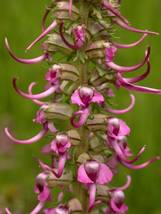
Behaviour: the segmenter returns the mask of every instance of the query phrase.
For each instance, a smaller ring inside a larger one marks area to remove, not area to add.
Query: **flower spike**
[[[136,83],[145,79],[150,73],[151,65],[150,67],[150,63],[148,60],[147,65],[147,70],[141,75],[136,77],[130,78],[122,78],[129,83]]]
[[[128,174],[127,181],[122,186],[110,188],[109,184],[112,182],[114,176],[118,173],[119,165],[135,170],[143,169],[155,161],[161,158],[157,156],[142,163],[138,163],[146,149],[146,146],[141,147],[137,153],[133,153],[128,142],[128,138],[131,133],[131,128],[122,120],[115,116],[126,113],[132,110],[135,104],[135,96],[130,93],[130,104],[125,108],[114,109],[110,104],[117,91],[122,87],[131,91],[136,91],[154,94],[161,94],[161,90],[137,85],[137,83],[145,79],[150,73],[150,46],[146,49],[143,60],[132,66],[127,65],[123,66],[115,63],[117,51],[124,49],[129,49],[140,45],[148,35],[158,35],[158,33],[146,30],[141,30],[131,26],[127,19],[123,16],[120,10],[121,0],[85,0],[81,1],[65,0],[51,0],[51,4],[47,8],[43,16],[41,34],[26,48],[29,50],[42,39],[47,39],[40,45],[44,52],[41,56],[31,59],[23,59],[16,56],[10,47],[7,38],[5,40],[5,45],[12,58],[20,63],[33,64],[45,61],[47,62],[48,67],[44,75],[45,84],[42,92],[35,94],[34,89],[36,82],[31,82],[25,92],[19,88],[15,78],[13,78],[13,87],[19,95],[30,100],[39,107],[32,122],[42,126],[41,130],[34,136],[27,140],[16,139],[7,127],[4,132],[10,140],[18,144],[31,144],[37,142],[47,135],[49,142],[41,148],[41,153],[49,158],[48,162],[36,158],[41,171],[36,178],[34,190],[37,198],[37,203],[29,214],[37,214],[41,213],[48,214],[96,213],[115,214],[126,214],[128,211],[128,207],[125,202],[125,190],[131,185],[131,178]],[[113,41],[117,36],[113,36],[114,28],[116,24],[122,28],[132,32],[141,33],[141,36],[134,42],[122,44]],[[125,75],[142,67],[145,66],[145,71],[130,77]],[[54,205],[50,208],[47,203],[53,201],[53,187],[60,190],[54,200]],[[50,12],[54,18],[48,26],[46,21]],[[5,214],[12,214],[7,208],[3,210]],[[113,86],[117,89],[115,93],[113,91]],[[56,58],[51,58],[56,54]],[[45,98],[45,102],[40,100]]]

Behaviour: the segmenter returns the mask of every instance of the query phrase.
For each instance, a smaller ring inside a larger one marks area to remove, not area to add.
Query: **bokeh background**
[[[0,208],[8,206],[14,211],[17,209],[20,213],[28,213],[36,205],[36,198],[33,191],[34,185],[34,178],[39,171],[34,157],[40,156],[39,149],[46,141],[45,140],[37,144],[25,146],[11,144],[5,136],[3,130],[5,126],[9,126],[18,137],[29,137],[35,134],[40,128],[31,121],[37,108],[29,101],[24,99],[16,94],[12,87],[11,81],[14,76],[19,77],[20,81],[20,86],[25,90],[29,82],[34,81],[39,81],[41,86],[44,73],[48,67],[44,64],[34,65],[24,65],[14,62],[9,56],[4,47],[4,37],[7,36],[13,49],[20,56],[25,57],[36,56],[42,53],[38,45],[31,52],[25,53],[24,50],[28,43],[34,39],[40,33],[41,19],[43,12],[49,1],[27,0],[6,0],[4,1],[0,0],[0,102],[0,197]],[[129,143],[132,149],[137,152],[141,146],[147,144],[147,150],[142,159],[143,161],[155,155],[161,155],[161,96],[149,95],[135,93],[137,100],[134,110],[126,115],[122,116],[127,122],[132,130],[131,136],[129,138]],[[127,191],[127,202],[130,214],[161,214],[161,161],[160,161],[141,171],[131,171],[120,168],[121,172],[118,176],[117,183],[119,185],[125,181],[125,174],[130,173],[133,178],[132,186]],[[123,0],[121,8],[123,14],[127,17],[134,26],[144,29],[150,29],[157,31],[161,34],[161,0],[138,0],[134,1],[128,0]],[[152,47],[151,61],[152,63],[152,72],[148,79],[142,82],[144,85],[161,88],[161,36],[155,37],[150,36],[143,44],[136,48],[129,50],[120,50],[117,57],[117,63],[131,65],[140,60],[144,53],[144,50],[149,43]],[[128,43],[136,40],[140,36],[116,28],[116,40]],[[126,90],[122,90],[119,94],[118,102],[120,107],[128,104],[129,98]]]

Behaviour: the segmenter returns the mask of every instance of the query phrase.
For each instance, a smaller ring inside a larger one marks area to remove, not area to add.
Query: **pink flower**
[[[51,200],[51,196],[50,189],[48,187],[46,180],[48,176],[48,174],[42,173],[40,173],[36,178],[35,191],[38,195],[38,200],[42,202],[45,202]]]
[[[77,105],[81,107],[81,110],[78,111],[74,113],[71,119],[71,122],[74,127],[77,128],[81,127],[86,121],[90,113],[89,106],[92,103],[97,103],[98,105],[102,105],[104,101],[104,97],[98,92],[95,89],[88,87],[83,86],[76,90],[74,92],[71,97],[71,101],[72,103]],[[77,121],[76,122],[76,117],[79,117],[79,120]]]
[[[89,103],[96,103],[100,105],[101,104],[104,102],[104,97],[98,92],[94,89],[92,88],[83,86],[83,87],[78,88],[80,89],[75,90],[71,97],[71,102],[74,104],[76,104],[82,107],[87,107],[91,104]]]
[[[109,183],[112,179],[113,175],[111,171],[108,166],[102,163],[100,163],[94,160],[89,160],[91,161],[88,161],[84,164],[80,165],[79,170],[78,168],[77,180],[87,186],[89,190],[89,208],[92,209],[95,203],[96,189],[96,185],[99,184],[105,184]]]
[[[62,40],[65,44],[66,45],[70,48],[75,50],[79,49],[84,45],[85,41],[85,30],[83,25],[79,25],[74,28],[73,28],[72,32],[74,37],[74,44],[72,44],[66,39],[64,34],[63,31],[64,26],[64,22],[63,21],[60,25],[60,26],[59,30],[60,34]]]
[[[52,167],[49,166],[45,164],[41,161],[39,161],[40,166],[44,171],[48,171],[53,173],[57,178],[61,177],[63,173],[66,161],[68,157],[68,150],[70,149],[71,145],[70,140],[68,136],[64,134],[57,134],[56,137],[56,139],[51,142],[52,143],[47,145],[42,149],[42,153],[47,154],[51,153],[49,154],[56,153],[58,156],[58,165],[56,170],[55,167],[55,160],[53,160],[53,162]]]
[[[131,130],[130,129],[124,121],[120,119],[115,118],[111,118],[108,120],[107,131],[107,135],[109,143],[110,145],[112,141],[119,140],[121,138],[125,137],[129,135]]]
[[[127,213],[128,209],[128,208],[124,203],[125,196],[123,191],[117,190],[115,191],[110,194],[111,196],[111,198],[109,204],[109,208],[107,208],[106,213],[107,214],[123,214]]]

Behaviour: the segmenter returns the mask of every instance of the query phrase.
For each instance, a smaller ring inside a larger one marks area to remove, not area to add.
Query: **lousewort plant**
[[[123,66],[116,64],[115,59],[118,50],[132,48],[142,43],[147,36],[152,35],[157,35],[157,33],[150,31],[137,29],[131,26],[127,20],[120,12],[119,8],[121,0],[94,0],[68,1],[58,0],[52,2],[46,10],[42,20],[42,32],[27,48],[28,51],[38,42],[43,38],[46,38],[42,45],[42,55],[38,57],[30,59],[26,59],[18,58],[11,49],[7,39],[5,39],[5,44],[8,51],[12,58],[18,62],[26,64],[46,63],[50,66],[43,77],[46,81],[45,90],[37,94],[32,93],[36,84],[34,81],[29,86],[27,92],[22,91],[17,84],[17,80],[13,78],[13,86],[17,93],[23,97],[30,100],[39,107],[35,117],[34,122],[42,125],[41,131],[32,138],[25,140],[18,140],[6,127],[5,132],[11,141],[18,144],[31,144],[41,140],[44,136],[49,135],[51,140],[42,148],[41,152],[49,157],[51,161],[50,165],[46,164],[43,160],[37,159],[41,172],[36,178],[34,190],[37,196],[38,203],[30,213],[35,214],[42,212],[46,214],[92,213],[97,214],[103,213],[108,214],[124,214],[129,210],[125,202],[125,196],[124,192],[130,185],[131,181],[131,177],[127,174],[127,181],[122,187],[113,187],[111,183],[113,179],[117,174],[119,164],[131,169],[136,170],[144,168],[160,158],[157,156],[141,164],[137,164],[137,162],[144,152],[146,147],[142,147],[138,154],[133,154],[129,147],[127,139],[131,131],[127,124],[116,116],[130,111],[133,107],[135,103],[135,98],[131,91],[135,91],[153,94],[161,94],[161,90],[141,86],[136,84],[147,77],[150,72],[150,47],[147,48],[142,60],[137,64],[130,66]],[[113,36],[115,25],[127,30],[141,35],[140,39],[131,44],[120,44],[113,41]],[[122,87],[129,91],[130,103],[128,107],[124,109],[114,109],[111,104],[111,99],[115,96],[115,92],[114,88],[119,89]],[[146,69],[143,74],[128,78],[125,75],[138,69],[146,65]],[[50,25],[46,27],[46,19],[51,12],[53,19]],[[53,200],[52,193],[53,188],[59,188],[59,193]],[[11,213],[7,207],[5,210],[7,214]],[[48,97],[52,98],[47,101],[41,101]]]

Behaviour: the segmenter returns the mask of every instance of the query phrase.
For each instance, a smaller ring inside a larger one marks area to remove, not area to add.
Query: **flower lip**
[[[80,88],[79,91],[79,95],[83,103],[87,105],[90,103],[94,95],[94,92],[92,88],[86,87],[84,86]]]
[[[69,140],[69,137],[67,135],[63,134],[58,134],[56,137],[56,141],[57,145],[62,146],[66,146],[64,145],[68,144]]]
[[[90,160],[88,161],[84,164],[84,166],[85,170],[90,179],[94,182],[96,182],[100,168],[100,164],[96,161],[94,160]]]
[[[115,190],[117,191],[112,192],[112,198],[114,202],[118,205],[122,204],[123,203],[125,199],[125,195],[123,191],[119,190]]]
[[[50,82],[48,83],[55,84],[59,76],[60,72],[60,66],[58,65],[53,65],[52,68],[49,69],[45,76],[45,79],[48,81]]]

